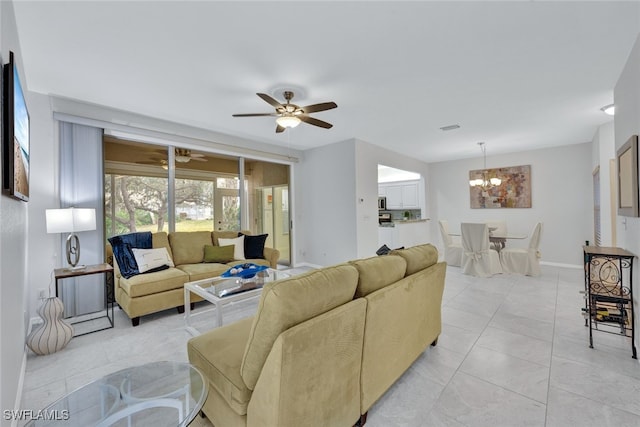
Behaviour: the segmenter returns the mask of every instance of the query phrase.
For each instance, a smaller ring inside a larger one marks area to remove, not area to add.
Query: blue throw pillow
[[[268,234],[264,234],[260,235],[244,235],[244,251],[245,259],[264,259],[264,250],[265,244]],[[238,233],[238,236],[242,236],[244,233]]]

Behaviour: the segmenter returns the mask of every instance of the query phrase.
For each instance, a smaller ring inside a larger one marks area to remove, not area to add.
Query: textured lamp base
[[[62,316],[64,308],[60,299],[56,297],[49,297],[44,300],[42,305],[38,308],[38,313],[45,322],[32,332],[27,339],[27,346],[35,353],[39,355],[46,355],[57,352],[65,347],[70,341],[73,335],[73,327],[63,320]]]

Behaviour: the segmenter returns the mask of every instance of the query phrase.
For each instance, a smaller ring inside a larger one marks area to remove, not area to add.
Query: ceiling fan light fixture
[[[175,157],[175,161],[181,163],[188,163],[191,159],[191,157],[190,156],[176,155]]]
[[[601,108],[601,111],[608,115],[613,116],[615,115],[615,104],[610,104]]]
[[[298,117],[291,115],[284,115],[282,116],[281,116],[276,119],[276,123],[280,126],[284,128],[293,128],[299,125],[301,121]]]

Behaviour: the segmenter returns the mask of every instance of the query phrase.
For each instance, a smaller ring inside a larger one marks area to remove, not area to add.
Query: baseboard
[[[540,261],[540,265],[545,265],[559,267],[567,268],[580,269],[584,269],[583,265],[568,264],[562,263],[557,263],[544,261]]]
[[[317,269],[323,268],[323,266],[306,262],[302,262],[294,265],[293,268],[302,267],[309,267]]]
[[[22,393],[24,385],[24,380],[26,371],[26,367],[28,347],[25,344],[19,379],[14,407],[14,413],[18,413],[20,409],[21,403]],[[18,427],[18,417],[14,417],[11,422],[11,427]]]

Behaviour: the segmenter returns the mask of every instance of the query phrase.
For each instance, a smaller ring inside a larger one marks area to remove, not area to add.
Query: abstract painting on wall
[[[497,208],[531,208],[531,165],[518,166],[478,170],[473,170],[469,172],[469,181],[475,181],[482,180],[487,185],[480,185],[470,186],[470,206],[474,209]],[[491,185],[490,178],[497,178],[501,181],[499,185]]]

